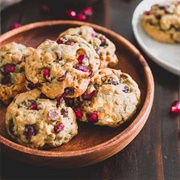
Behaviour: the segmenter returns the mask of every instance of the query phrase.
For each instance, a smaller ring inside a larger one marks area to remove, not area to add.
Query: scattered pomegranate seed
[[[82,64],[82,62],[86,57],[87,59],[87,56],[83,54],[80,54],[78,57],[78,63],[81,64]]]
[[[111,77],[108,79],[108,82],[109,84],[118,85],[119,83]]]
[[[66,110],[63,108],[62,107],[61,111],[60,111],[62,116],[64,117],[68,117],[68,110]]]
[[[95,112],[94,112],[88,115],[88,122],[93,123],[97,122],[98,120],[98,114]]]
[[[125,85],[123,90],[122,90],[124,93],[128,93],[129,91],[129,87]]]
[[[47,79],[50,75],[50,69],[45,69],[43,72],[43,76],[47,81]]]
[[[31,110],[38,110],[37,103],[36,102],[32,104],[29,108]]]
[[[28,82],[27,88],[28,86],[29,89],[33,89],[40,86],[39,82],[38,84],[37,82],[36,84],[32,82]]]
[[[50,12],[50,9],[48,5],[44,4],[42,6],[42,10],[47,13]]]
[[[97,90],[94,90],[90,93],[84,93],[82,96],[83,99],[86,100],[91,100],[94,95],[96,91]]]
[[[66,14],[71,17],[75,17],[76,16],[76,12],[74,10],[68,9],[67,11],[66,9]]]
[[[1,79],[1,84],[6,85],[10,83],[11,83],[11,79],[9,75],[5,76]]]
[[[4,70],[3,74],[9,74],[10,72],[14,72],[15,70],[15,65],[11,64],[8,64],[4,66],[3,70]]]
[[[72,87],[68,87],[64,89],[64,94],[63,92],[64,96],[69,95],[73,95],[74,93],[74,88]]]
[[[85,66],[81,64],[77,64],[75,67],[76,69],[84,72],[89,72],[89,69]]]
[[[82,118],[83,114],[82,110],[80,109],[82,108],[74,108],[74,112],[75,112],[77,118],[80,119]]]
[[[81,12],[78,12],[87,16],[91,16],[93,13],[93,11],[91,7],[86,7],[88,8],[85,8],[79,11]]]
[[[175,101],[171,104],[170,109],[170,110],[173,114],[177,114],[180,113],[180,101]]]
[[[63,124],[58,124],[54,126],[54,129],[55,133],[58,133],[63,130],[64,126]]]
[[[60,39],[59,39],[55,42],[58,44],[63,44],[63,41]]]
[[[66,41],[65,44],[68,45],[72,45],[70,46],[74,45],[74,42],[70,41]]]
[[[83,21],[87,18],[86,15],[79,13],[75,16],[75,18],[76,20]]]
[[[144,14],[146,15],[150,15],[152,13],[149,11],[145,11]]]
[[[51,120],[56,121],[58,120],[59,116],[59,115],[56,110],[57,109],[51,109],[48,114],[48,116]]]
[[[36,133],[35,129],[33,125],[26,125],[25,128],[25,134],[26,138],[30,143],[30,141],[33,135],[34,137],[36,135]]]
[[[14,23],[12,24],[10,29],[15,29],[20,27],[22,25],[19,23]]]

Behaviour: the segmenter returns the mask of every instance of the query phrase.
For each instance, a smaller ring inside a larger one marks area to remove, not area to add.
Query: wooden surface
[[[132,14],[135,8],[141,0],[99,0],[92,5],[95,14],[86,21],[104,26],[123,36],[139,49],[147,61],[153,73],[155,84],[155,96],[152,110],[147,122],[137,137],[124,149],[112,157],[106,160],[96,164],[82,168],[62,170],[60,169],[47,169],[26,164],[16,161],[2,153],[1,152],[0,171],[0,179],[82,179],[90,179],[129,180],[159,179],[160,180],[175,180],[180,179],[180,141],[178,138],[178,131],[180,127],[180,116],[172,116],[169,112],[169,108],[172,102],[179,98],[179,78],[158,66],[142,52],[135,39],[132,31],[131,22]],[[23,25],[38,21],[68,19],[64,12],[63,0],[61,1],[59,6],[53,1],[47,1],[51,8],[51,11],[46,13],[42,11],[41,6],[46,1],[40,0],[26,0],[21,3],[5,9],[1,14],[1,33],[4,33],[8,31],[12,23],[19,22]]]

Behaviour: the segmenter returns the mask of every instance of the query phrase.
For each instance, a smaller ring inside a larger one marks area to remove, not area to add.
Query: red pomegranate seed
[[[26,138],[30,143],[30,141],[33,135],[34,137],[36,135],[36,131],[33,125],[26,125],[25,128],[25,134]]]
[[[72,45],[70,46],[74,45],[74,42],[70,41],[65,42],[66,45]]]
[[[177,114],[180,113],[180,101],[174,101],[171,105],[170,110],[173,114]]]
[[[87,16],[91,16],[93,13],[93,11],[91,7],[88,7],[83,9],[78,13],[86,15]]]
[[[79,13],[74,17],[76,20],[83,21],[87,18],[86,15]]]
[[[82,64],[82,62],[86,57],[87,59],[87,56],[83,54],[80,54],[78,57],[78,63],[81,64]]]
[[[32,104],[29,108],[31,110],[38,110],[37,103],[36,102]]]
[[[94,95],[96,91],[97,90],[94,90],[90,93],[84,93],[82,96],[83,99],[86,100],[91,100]]]
[[[15,23],[13,24],[12,24],[10,29],[15,29],[20,27],[22,25],[19,23]]]
[[[63,130],[64,126],[63,124],[58,124],[54,126],[54,129],[55,133],[58,133]]]
[[[43,3],[42,8],[43,11],[48,13],[49,11],[50,13],[50,9],[48,5],[44,4]]]
[[[76,69],[84,72],[89,72],[89,69],[85,66],[81,64],[77,64],[75,67]]]
[[[56,121],[59,119],[59,115],[56,110],[57,109],[51,109],[48,114],[48,116],[51,120]]]
[[[144,14],[148,16],[149,15],[152,13],[149,11],[145,11]]]
[[[77,118],[80,119],[82,118],[83,114],[82,110],[80,109],[82,108],[74,108],[74,112],[75,112]]]
[[[28,86],[29,89],[33,89],[40,86],[39,82],[38,84],[37,82],[36,84],[32,82],[28,82],[27,88]]]
[[[124,93],[128,93],[129,91],[129,87],[125,85],[123,90],[122,90]]]
[[[15,65],[11,64],[6,64],[8,65],[5,65],[3,69],[5,71],[2,73],[7,74],[11,72],[14,72],[15,70]]]
[[[57,39],[56,42],[58,44],[63,44],[63,41],[61,39]]]
[[[88,115],[88,122],[93,123],[97,122],[98,120],[98,114],[95,112],[94,112]]]
[[[74,10],[68,9],[66,12],[67,15],[71,17],[75,17],[76,16],[76,12]]]
[[[43,76],[46,80],[50,75],[50,69],[45,69],[43,72]]]
[[[6,85],[10,83],[11,83],[11,79],[10,76],[4,76],[1,80],[1,84]]]

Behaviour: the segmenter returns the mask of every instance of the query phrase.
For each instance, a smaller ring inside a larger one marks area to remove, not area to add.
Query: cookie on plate
[[[156,4],[152,5],[150,10],[143,13],[145,14],[142,15],[141,24],[142,26],[145,31],[149,36],[158,41],[166,43],[180,43],[180,1],[174,1],[164,4]]]
[[[0,99],[6,104],[10,103],[10,102],[17,94],[22,92],[26,90],[25,81],[25,77],[24,72],[25,62],[26,58],[30,55],[32,48],[26,48],[24,45],[13,42],[12,42],[1,47],[0,52]]]
[[[61,33],[57,39],[58,40],[62,37],[66,35],[78,36],[82,38],[92,45],[96,51],[99,56],[100,62],[100,68],[104,68],[108,66],[115,66],[118,62],[117,56],[115,54],[116,47],[115,46],[107,37],[99,33],[95,32],[93,28],[89,26],[81,26],[79,27],[73,28],[69,28],[69,29]]]
[[[22,145],[33,148],[40,149],[60,146],[64,143],[68,143],[78,132],[78,127],[76,121],[76,117],[72,108],[66,106],[63,100],[59,102],[45,98],[45,96],[41,94],[40,90],[34,89],[35,90],[28,91],[17,95],[11,104],[8,106],[6,116],[6,124],[7,130],[9,134],[14,140]]]
[[[77,117],[80,121],[92,123],[96,125],[106,126],[113,127],[117,127],[132,117],[136,111],[140,100],[140,91],[136,82],[127,74],[123,73],[119,70],[115,70],[110,68],[105,68],[99,70],[94,76],[86,91],[79,99],[75,99],[75,106],[73,107]]]
[[[97,55],[92,46],[85,41],[81,37],[66,36],[61,39],[62,43],[50,40],[47,40],[39,45],[36,50],[27,60],[25,67],[25,71],[26,77],[29,82],[28,87],[32,88],[33,87],[40,87],[42,92],[49,98],[55,98],[58,96],[77,97],[84,93],[89,83],[90,79],[94,72],[98,70],[100,62]]]

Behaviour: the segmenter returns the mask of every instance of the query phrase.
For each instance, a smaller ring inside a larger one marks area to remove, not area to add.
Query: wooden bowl
[[[115,44],[117,49],[116,53],[119,59],[119,62],[116,69],[120,69],[124,72],[129,73],[138,84],[141,91],[141,102],[136,114],[127,122],[118,128],[114,128],[95,126],[86,123],[78,122],[79,126],[79,133],[67,144],[60,146],[60,147],[47,150],[38,150],[25,147],[14,142],[7,133],[5,125],[5,121],[6,105],[0,105],[0,134],[1,150],[9,156],[23,162],[35,165],[53,168],[70,168],[87,166],[104,160],[112,156],[120,151],[130,143],[139,133],[147,121],[153,103],[154,93],[154,83],[151,71],[146,61],[137,49],[123,37],[110,30],[100,26],[88,23],[73,21],[48,21],[46,22],[40,22],[27,25],[21,27],[10,31],[0,36],[0,46],[2,46],[13,41],[29,46],[36,47],[47,38],[55,40],[59,34],[61,32],[71,27],[75,27],[83,25],[90,25],[97,31],[107,36]]]

